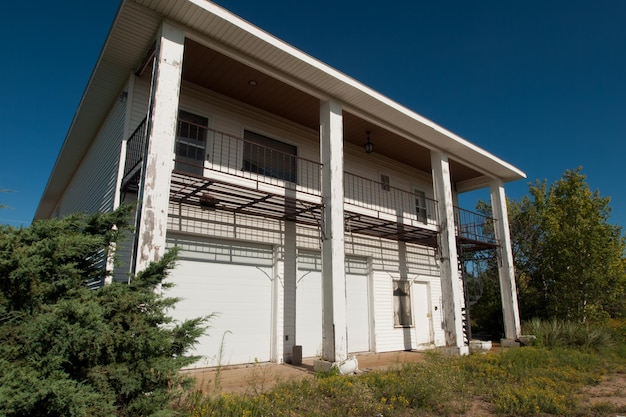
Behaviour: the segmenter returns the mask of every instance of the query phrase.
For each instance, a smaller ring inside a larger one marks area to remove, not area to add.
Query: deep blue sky
[[[612,223],[626,226],[626,176],[623,169],[626,151],[626,0],[438,1],[377,2],[373,7],[362,1],[217,0],[219,4],[256,25],[478,145],[526,172],[529,179],[506,185],[508,197],[518,198],[528,193],[527,182],[537,179],[557,180],[565,170],[582,166],[592,189],[611,197]],[[12,208],[0,210],[0,223],[29,224],[119,4],[115,1],[80,1],[50,2],[37,0],[29,2],[10,2],[0,15],[0,55],[0,118],[0,187],[14,191],[0,194],[0,202]],[[475,202],[463,200],[465,208],[472,208]]]

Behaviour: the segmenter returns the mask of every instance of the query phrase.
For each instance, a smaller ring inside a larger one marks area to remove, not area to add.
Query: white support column
[[[505,337],[503,343],[511,345],[519,338],[521,331],[513,258],[506,200],[504,186],[502,180],[492,180],[490,184],[490,189],[492,208],[495,221],[495,237],[499,243],[498,258],[498,267],[504,323]]]
[[[159,260],[165,252],[165,245],[171,176],[173,168],[174,147],[182,70],[184,43],[184,32],[178,28],[164,22],[157,37],[156,55],[154,64],[148,120],[148,147],[144,162],[143,185],[140,189],[141,221],[138,230],[139,236],[136,260],[136,270],[139,271],[145,268],[150,262]]]
[[[469,354],[469,347],[465,346],[463,330],[462,315],[463,296],[460,281],[456,240],[454,211],[451,180],[450,175],[448,156],[441,152],[431,151],[431,160],[435,199],[437,200],[438,218],[440,230],[439,248],[440,256],[440,268],[442,292],[442,306],[443,324],[447,348],[453,353],[464,354]]]
[[[320,111],[320,148],[322,165],[322,193],[324,205],[323,211],[322,260],[323,322],[323,344],[322,359],[329,362],[339,362],[347,359],[347,336],[346,313],[344,225],[343,144],[343,131],[342,108],[337,102],[331,101],[321,102]]]

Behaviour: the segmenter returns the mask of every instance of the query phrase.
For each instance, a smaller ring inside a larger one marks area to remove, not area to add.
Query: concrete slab
[[[257,393],[265,391],[271,388],[279,382],[296,381],[305,378],[313,378],[315,374],[313,367],[313,363],[316,358],[303,358],[301,367],[287,364],[262,363],[214,368],[205,368],[183,371],[196,380],[196,388],[209,395],[229,392],[238,393]],[[383,370],[401,366],[405,363],[423,361],[423,353],[412,351],[401,351],[397,352],[373,353],[356,354],[359,372],[367,372],[377,370]]]

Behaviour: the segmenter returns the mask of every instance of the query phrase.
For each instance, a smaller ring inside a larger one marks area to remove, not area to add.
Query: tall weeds
[[[569,321],[532,319],[524,324],[523,329],[523,333],[536,336],[534,345],[539,347],[554,348],[564,347],[571,348],[580,348],[601,351],[613,348],[615,345],[615,341],[609,329],[604,325],[596,323],[581,323]]]

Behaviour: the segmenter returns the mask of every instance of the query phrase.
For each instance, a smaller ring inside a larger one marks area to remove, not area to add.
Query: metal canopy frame
[[[319,227],[322,223],[322,215],[323,203],[320,196],[318,202],[311,202],[236,184],[195,175],[179,171],[173,171],[170,190],[170,201],[177,203],[200,207],[207,210],[217,210],[267,218],[284,221],[294,221],[302,224]],[[387,239],[419,244],[431,247],[437,247],[437,231],[430,229],[389,220],[346,210],[344,228],[346,232]]]

